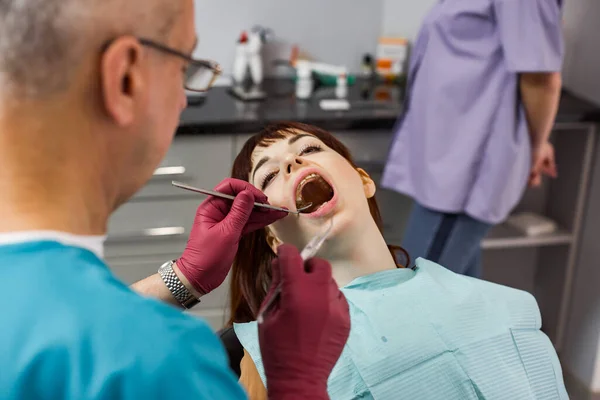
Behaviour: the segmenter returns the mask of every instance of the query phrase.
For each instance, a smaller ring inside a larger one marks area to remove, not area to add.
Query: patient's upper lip
[[[315,179],[317,179],[313,177],[321,177],[319,174],[315,173],[311,173],[307,175],[302,179],[300,181],[296,187],[296,191],[295,196],[296,194],[296,200],[298,200],[298,198],[301,194],[302,192],[302,188],[310,181]]]
[[[332,184],[330,179],[318,169],[313,167],[304,169],[299,173],[294,182],[292,190],[293,190],[293,197],[295,200],[296,196],[297,188],[304,178],[312,174],[316,174],[320,176],[333,188],[335,187]]]

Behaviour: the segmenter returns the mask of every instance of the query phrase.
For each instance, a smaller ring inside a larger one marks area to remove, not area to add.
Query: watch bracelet
[[[158,271],[163,281],[173,296],[184,308],[188,309],[199,303],[199,301],[183,284],[175,272],[172,267],[174,261],[169,261],[161,266]]]

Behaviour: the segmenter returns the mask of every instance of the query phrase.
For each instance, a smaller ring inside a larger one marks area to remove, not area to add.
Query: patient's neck
[[[393,269],[397,268],[393,258],[382,235],[373,219],[369,218],[362,223],[356,225],[355,229],[348,229],[328,241],[326,252],[323,256],[332,264],[333,276],[339,287],[345,286],[355,279],[359,277],[385,270]]]

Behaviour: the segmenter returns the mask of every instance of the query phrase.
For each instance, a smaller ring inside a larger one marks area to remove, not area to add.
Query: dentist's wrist
[[[204,295],[200,292],[194,288],[194,287],[178,267],[176,262],[174,262],[172,266],[173,270],[182,283],[192,295],[199,299]]]
[[[174,261],[168,261],[161,266],[158,271],[158,274],[171,296],[175,300],[168,300],[172,303],[177,304],[186,309],[190,309],[200,302],[198,294],[191,291],[184,283],[180,277],[186,278],[180,272],[179,276],[175,271],[174,266],[176,265]]]

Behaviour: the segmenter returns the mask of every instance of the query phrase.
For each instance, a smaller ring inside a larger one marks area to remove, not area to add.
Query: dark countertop
[[[297,121],[317,125],[325,129],[338,131],[364,129],[392,129],[398,117],[402,112],[403,89],[399,86],[391,85],[375,85],[359,80],[348,88],[348,98],[352,109],[345,111],[323,111],[318,104],[321,99],[335,99],[334,88],[322,88],[315,91],[312,98],[305,100],[296,99],[294,95],[295,84],[291,80],[271,79],[264,82],[263,87],[267,94],[266,100],[257,102],[244,102],[232,96],[227,87],[215,87],[203,97],[188,97],[188,106],[182,113],[177,134],[246,133],[258,132],[265,124],[280,121]],[[563,91],[556,123],[600,121],[600,107],[574,96],[567,91]]]

